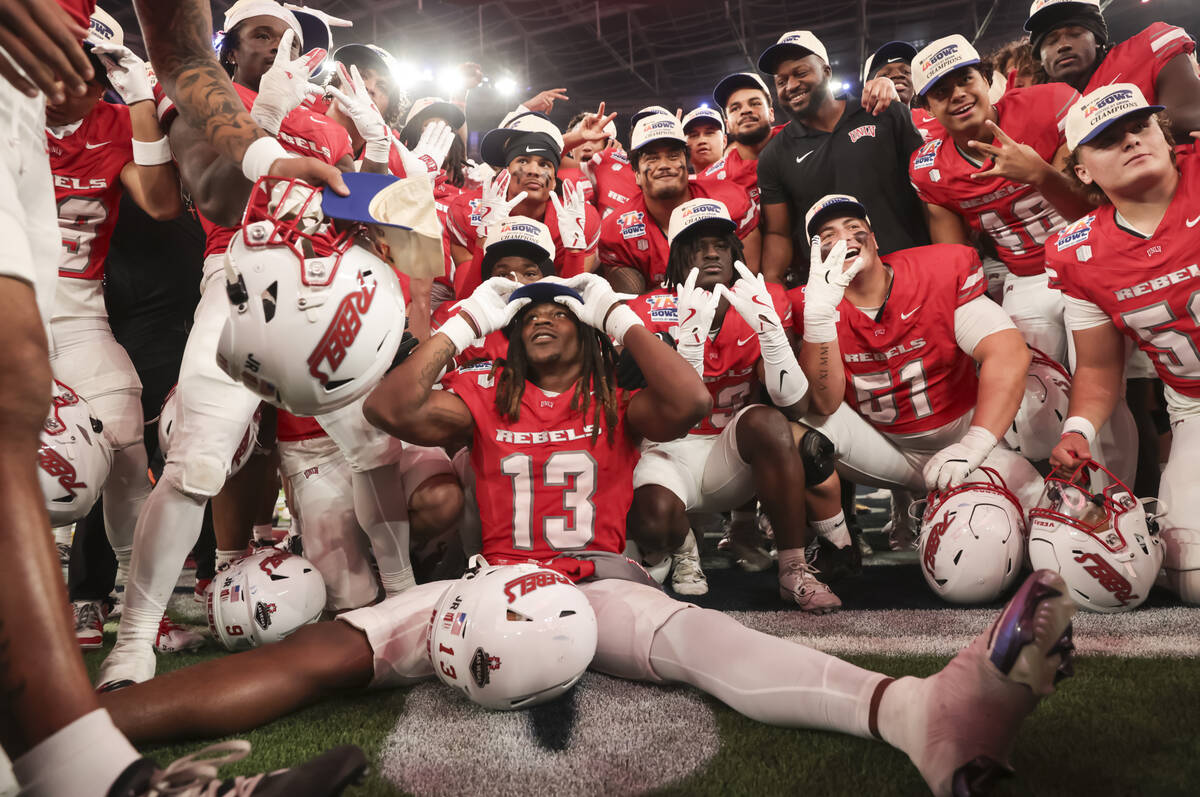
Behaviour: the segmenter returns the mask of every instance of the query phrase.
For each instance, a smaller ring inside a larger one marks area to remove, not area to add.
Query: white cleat
[[[154,677],[156,669],[156,657],[153,645],[143,642],[122,642],[118,640],[102,664],[98,673],[96,691],[101,693],[117,690],[133,684],[147,681]]]
[[[1073,652],[1071,620],[1076,608],[1061,577],[1052,571],[1040,569],[1028,577],[996,621],[942,670],[924,682],[925,706],[925,748],[910,755],[934,794],[963,797],[988,794],[996,781],[1013,773],[1008,763],[1020,724],[1042,698],[1052,693],[1056,682],[1072,674],[1071,660]]]
[[[671,575],[672,587],[676,594],[694,596],[708,594],[709,586],[701,566],[698,547],[694,534],[690,529],[683,544],[671,554],[670,559],[673,567]]]

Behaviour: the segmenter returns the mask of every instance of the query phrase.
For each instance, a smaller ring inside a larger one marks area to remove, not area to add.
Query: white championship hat
[[[713,109],[705,107],[700,107],[688,112],[683,118],[681,124],[682,129],[686,133],[690,125],[698,121],[704,120],[708,120],[715,124],[723,132],[725,132],[723,117],[721,113]]]
[[[1079,146],[1092,140],[1111,124],[1126,116],[1136,113],[1157,112],[1163,110],[1164,106],[1149,104],[1137,85],[1126,83],[1116,83],[1103,86],[1084,95],[1071,106],[1066,116],[1065,131],[1066,143],[1071,152]]]
[[[654,114],[640,119],[634,124],[631,135],[631,144],[630,151],[636,151],[652,142],[662,140],[674,140],[686,146],[686,138],[681,124],[673,115],[665,114]]]
[[[688,201],[676,207],[672,212],[669,220],[667,237],[669,246],[682,234],[699,225],[719,229],[723,232],[733,232],[737,227],[724,204],[718,200],[707,198],[696,198]]]
[[[759,58],[758,66],[761,71],[768,74],[773,74],[781,61],[805,57],[810,54],[815,54],[828,66],[829,60],[825,46],[810,30],[795,30],[783,34],[775,44],[767,48]]]
[[[980,55],[975,49],[962,35],[956,34],[935,40],[915,54],[911,63],[913,84],[915,93],[922,96],[940,79],[956,69],[981,62]]]
[[[816,234],[816,230],[824,220],[840,215],[862,218],[870,225],[870,220],[864,205],[854,197],[846,194],[829,194],[816,201],[807,211],[805,217],[805,227],[807,235],[811,236]]]
[[[512,216],[499,224],[489,227],[484,247],[486,253],[495,253],[492,247],[500,247],[500,252],[511,247],[518,251],[525,248],[517,245],[521,244],[541,250],[543,260],[553,260],[556,250],[548,227],[539,221],[523,216]],[[500,253],[500,257],[506,256]]]
[[[89,30],[85,42],[92,44],[109,44],[123,46],[123,29],[119,22],[109,14],[97,6],[91,15]]]

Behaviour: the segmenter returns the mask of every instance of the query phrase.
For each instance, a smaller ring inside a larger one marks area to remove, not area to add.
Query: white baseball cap
[[[636,126],[638,121],[648,116],[660,114],[672,116],[675,115],[664,107],[657,105],[651,105],[643,108],[631,115],[630,120],[631,130]]]
[[[681,234],[700,225],[718,230],[723,233],[732,232],[738,228],[733,221],[726,206],[719,200],[708,198],[696,198],[677,206],[672,212],[669,221],[667,234],[668,244],[671,245]]]
[[[1113,123],[1132,114],[1162,111],[1164,107],[1159,105],[1150,105],[1136,85],[1128,83],[1116,83],[1100,87],[1083,96],[1072,105],[1066,116],[1065,135],[1068,148],[1072,152],[1079,146],[1092,140]]]
[[[484,244],[485,256],[485,265],[490,265],[487,261],[493,261],[512,254],[530,254],[539,256],[530,258],[537,262],[554,259],[556,251],[549,228],[543,223],[524,216],[512,216],[502,222],[488,228],[488,234]]]
[[[916,94],[922,96],[940,79],[954,70],[964,66],[981,63],[981,57],[972,45],[961,35],[955,34],[935,40],[915,54],[911,63],[913,85]]]
[[[765,94],[770,102],[771,93],[766,84],[759,75],[749,72],[741,72],[727,75],[715,87],[713,96],[717,106],[723,110],[728,102],[731,95],[739,89],[748,88],[760,90]]]
[[[1028,18],[1024,26],[1025,31],[1031,32],[1063,16],[1080,11],[1091,11],[1097,13],[1101,12],[1100,0],[1035,0],[1030,5]]]
[[[805,57],[810,54],[816,54],[828,66],[829,60],[825,46],[811,31],[803,30],[797,30],[784,33],[775,44],[769,47],[763,52],[758,61],[758,66],[761,71],[768,74],[774,74],[777,67],[781,61]]]
[[[686,134],[688,129],[691,124],[700,120],[708,120],[716,124],[721,131],[725,132],[724,122],[722,114],[712,108],[695,108],[684,116],[681,123],[681,127]]]
[[[674,140],[686,146],[686,137],[679,121],[672,114],[654,114],[639,119],[633,126],[630,151],[636,151],[654,141],[663,140]]]
[[[846,194],[829,194],[816,201],[807,211],[805,217],[805,228],[808,236],[816,235],[820,225],[830,218],[849,216],[860,218],[870,224],[870,220],[864,205],[854,197]]]
[[[505,156],[509,142],[519,135],[531,136],[529,146],[537,144],[543,149],[548,149],[555,164],[560,161],[563,148],[563,140],[560,130],[542,113],[521,110],[512,112],[505,117],[499,128],[490,131],[484,135],[480,142],[480,156],[487,164],[497,168],[503,168],[508,165]]]
[[[223,30],[227,33],[239,23],[248,18],[256,16],[270,16],[282,20],[293,30],[300,41],[302,50],[307,46],[311,49],[312,45],[304,41],[304,32],[297,15],[273,0],[238,0],[225,11],[224,17]],[[324,46],[328,49],[328,41]]]
[[[91,15],[89,29],[85,42],[92,44],[111,44],[119,46],[123,46],[123,29],[119,22],[109,14],[97,6]]]

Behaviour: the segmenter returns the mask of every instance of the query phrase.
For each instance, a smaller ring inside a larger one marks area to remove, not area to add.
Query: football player
[[[452,257],[455,263],[455,292],[458,297],[468,296],[482,279],[480,269],[467,267],[473,257],[480,256],[489,229],[511,216],[523,216],[542,222],[550,229],[555,248],[555,270],[565,276],[595,270],[600,221],[596,209],[584,201],[583,193],[570,184],[565,185],[561,197],[555,193],[557,170],[563,147],[562,134],[544,115],[531,112],[509,114],[500,127],[487,133],[479,146],[484,162],[502,171],[478,191],[465,192],[452,201],[448,217]]]
[[[757,74],[745,72],[728,75],[719,82],[714,90],[714,100],[723,111],[730,145],[721,158],[703,171],[697,171],[699,179],[729,180],[746,190],[757,208],[759,204],[759,193],[757,177],[757,161],[759,155],[771,139],[784,125],[774,125],[775,119],[770,94],[765,84]]]
[[[1072,604],[1058,575],[1042,570],[1030,577],[997,620],[940,672],[929,678],[891,678],[859,668],[822,652],[748,629],[723,613],[676,601],[648,583],[644,572],[620,556],[639,439],[675,439],[710,412],[712,400],[695,370],[647,330],[601,278],[581,274],[570,285],[539,283],[521,288],[506,280],[489,280],[462,304],[462,313],[385,378],[365,405],[375,423],[423,444],[468,445],[493,500],[480,503],[485,516],[484,552],[490,563],[540,562],[576,581],[596,615],[598,644],[591,668],[614,676],[662,684],[688,683],[713,695],[744,715],[773,725],[836,731],[886,741],[910,756],[935,795],[950,795],[954,781],[976,775],[988,779],[1002,771],[1020,722],[1069,670]],[[428,650],[430,619],[449,584],[436,581],[326,623],[303,627],[280,643],[180,670],[102,698],[121,726],[138,741],[220,734],[256,726],[342,689],[410,684],[434,673]],[[506,363],[458,371],[436,390],[436,377],[472,339],[507,326],[513,344]],[[646,377],[647,388],[631,395],[616,390],[610,336],[632,353]],[[239,689],[211,689],[211,684],[236,683]]]
[[[1059,362],[1067,362],[1067,342],[1062,320],[1062,300],[1057,291],[1046,288],[1043,247],[1047,237],[1091,207],[1072,192],[1068,178],[1059,170],[1066,157],[1062,126],[1067,109],[1078,95],[1071,87],[1058,84],[1010,90],[994,106],[987,97],[992,70],[964,38],[957,35],[937,39],[916,55],[915,89],[947,132],[922,146],[911,157],[910,176],[926,209],[933,243],[967,244],[970,229],[990,237],[1009,272],[1005,282],[1003,306],[1030,344]]]
[[[704,379],[713,400],[713,411],[679,440],[646,444],[633,474],[634,498],[631,534],[647,566],[653,567],[670,554],[674,561],[673,586],[679,594],[707,593],[694,534],[689,530],[688,512],[725,512],[739,507],[757,494],[774,529],[779,550],[780,591],[783,598],[809,612],[826,613],[841,603],[806,561],[805,469],[787,419],[798,419],[807,407],[807,384],[793,354],[788,335],[792,309],[781,285],[763,283],[745,268],[735,225],[723,203],[709,199],[691,199],[673,210],[669,230],[670,253],[665,287],[633,300],[634,310],[651,331],[664,332],[677,342],[677,350]],[[731,533],[730,547],[741,559],[749,542]],[[758,395],[764,385],[775,407],[758,403]],[[845,552],[854,552],[847,534]]]
[[[1135,84],[1149,102],[1163,105],[1176,134],[1182,136],[1200,128],[1200,81],[1194,63],[1195,42],[1185,29],[1157,21],[1125,42],[1109,45],[1109,32],[1098,0],[1034,0],[1024,29],[1029,32],[1035,62],[1040,62],[1043,82],[1063,82],[1084,94],[1117,81]]]
[[[662,285],[667,271],[669,248],[666,233],[673,210],[689,200],[712,197],[724,204],[737,223],[747,265],[757,273],[761,237],[757,229],[757,210],[746,193],[737,186],[712,181],[688,180],[687,140],[680,124],[672,115],[655,113],[639,118],[634,124],[630,152],[639,192],[603,221],[600,238],[600,261],[614,285],[638,294]]]
[[[1048,270],[1066,297],[1066,319],[1075,344],[1077,362],[1062,438],[1052,453],[1052,463],[1070,468],[1093,457],[1097,429],[1107,421],[1121,392],[1126,336],[1150,357],[1164,386],[1172,433],[1171,456],[1161,478],[1160,494],[1165,514],[1160,523],[1165,558],[1160,582],[1191,603],[1200,603],[1200,501],[1190,457],[1200,443],[1200,316],[1196,286],[1200,284],[1200,238],[1190,229],[1200,222],[1200,161],[1195,140],[1174,150],[1164,121],[1155,115],[1163,106],[1149,104],[1135,83],[1114,83],[1087,93],[1068,111],[1067,138],[1072,154],[1068,166],[1082,186],[1106,200],[1099,208],[1063,230],[1047,244]]]
[[[863,80],[864,84],[873,79],[883,77],[892,81],[901,102],[907,105],[912,106],[915,95],[912,77],[912,63],[917,51],[913,45],[904,41],[892,41],[883,45],[868,58],[863,70]],[[913,122],[924,141],[944,137],[945,130],[933,115],[922,107],[910,107]]]
[[[689,161],[696,175],[700,174],[722,157],[726,144],[726,135],[723,121],[720,113],[706,107],[699,107],[686,114],[681,121],[681,126],[686,137]]]
[[[578,161],[580,170],[591,183],[593,191],[591,201],[595,204],[602,220],[618,207],[637,195],[637,186],[628,155],[617,138],[613,120],[617,114],[604,115],[604,103],[601,103],[596,114],[590,114],[564,137],[564,146],[575,146],[574,152],[579,152],[586,144],[603,142],[603,146],[585,159],[580,157]]]
[[[839,472],[851,474],[853,482],[891,488],[942,490],[979,479],[974,473],[983,465],[996,471],[1027,510],[1041,497],[1042,480],[1026,459],[996,444],[1012,423],[1022,397],[1031,356],[1009,316],[985,295],[986,282],[976,251],[961,245],[929,245],[880,256],[865,208],[853,197],[832,194],[817,202],[806,214],[806,228],[812,237],[812,260],[808,286],[790,290],[797,330],[804,337],[799,359],[811,386],[809,425],[823,432],[837,448]]]

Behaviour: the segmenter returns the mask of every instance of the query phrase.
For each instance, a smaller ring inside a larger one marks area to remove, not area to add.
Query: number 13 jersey
[[[998,177],[975,179],[970,175],[991,169],[991,159],[979,166],[971,162],[958,149],[947,133],[943,138],[931,140],[913,152],[910,168],[910,179],[922,202],[943,207],[963,218],[971,228],[990,237],[996,246],[999,258],[1013,275],[1030,277],[1044,271],[1043,246],[1047,238],[1065,224],[1065,220],[1033,186]],[[1029,145],[1048,163],[1052,162],[1057,151],[1065,142],[1064,126],[1067,110],[1080,95],[1067,84],[1046,84],[1008,91],[994,106],[998,126],[1015,141]]]
[[[476,493],[482,525],[482,553],[487,558],[548,560],[564,552],[589,550],[620,553],[624,550],[626,518],[633,496],[632,476],[640,450],[626,423],[625,410],[630,394],[619,393],[618,423],[610,438],[606,427],[592,440],[594,400],[586,412],[571,408],[574,390],[553,396],[527,380],[517,421],[502,417],[495,404],[499,370],[493,378],[492,363],[482,363],[450,372],[442,385],[466,402],[476,424],[470,457],[476,480]]]

